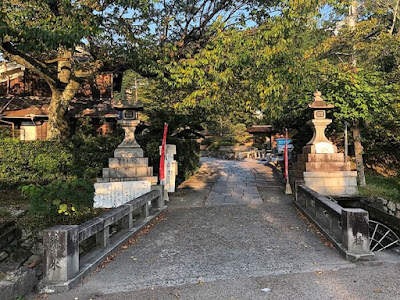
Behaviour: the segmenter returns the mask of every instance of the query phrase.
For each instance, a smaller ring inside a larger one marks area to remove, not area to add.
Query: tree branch
[[[1,44],[1,48],[5,56],[11,60],[16,62],[24,66],[44,79],[49,85],[52,90],[56,88],[57,84],[57,80],[53,74],[46,68],[45,68],[43,63],[14,48],[10,42],[6,42]]]

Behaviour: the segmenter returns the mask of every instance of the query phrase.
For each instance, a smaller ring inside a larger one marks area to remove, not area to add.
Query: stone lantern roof
[[[320,91],[316,91],[314,94],[314,100],[310,105],[309,103],[309,108],[316,109],[327,109],[334,108],[334,105],[328,103],[321,98],[322,94]]]
[[[113,107],[116,110],[120,111],[125,110],[129,110],[142,111],[143,109],[143,105],[142,101],[134,101],[132,102],[128,101],[124,100],[126,101],[122,101],[119,103],[114,104]]]

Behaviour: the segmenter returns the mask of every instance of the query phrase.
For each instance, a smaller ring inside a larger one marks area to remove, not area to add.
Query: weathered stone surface
[[[376,199],[380,200],[383,205],[386,205],[388,202],[389,201],[383,198],[379,197]]]
[[[122,158],[115,157],[113,158],[109,158],[109,168],[113,168],[130,167],[134,167],[143,166],[147,167],[148,165],[148,158],[146,157]]]
[[[14,284],[12,281],[2,280],[4,281],[0,281],[0,299],[9,300],[15,299],[14,296]]]
[[[117,148],[114,152],[114,157],[119,158],[139,158],[143,157],[144,153],[143,149],[139,148]]]
[[[0,253],[0,262],[4,261],[5,259],[9,257],[9,254],[7,252],[3,251]]]
[[[387,205],[388,209],[394,212],[396,211],[396,203],[392,202],[393,201],[388,201]]]
[[[49,282],[55,282],[66,281],[69,279],[79,271],[79,253],[78,230],[78,225],[58,225],[43,231],[44,259],[44,264],[45,280]]]
[[[108,208],[117,207],[146,193],[151,190],[151,184],[149,181],[145,181],[140,181],[113,182],[105,183],[95,183],[95,188],[94,207],[99,207]]]
[[[344,248],[348,250],[352,254],[370,254],[369,243],[368,212],[364,210],[360,209],[342,209],[342,243]]]
[[[32,292],[37,284],[38,282],[35,271],[31,269],[27,268],[22,268],[15,274],[16,278],[16,280],[14,286],[14,298],[22,297]]]

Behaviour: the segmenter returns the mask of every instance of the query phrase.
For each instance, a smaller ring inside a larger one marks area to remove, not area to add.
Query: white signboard
[[[151,191],[151,181],[128,181],[126,182],[118,182],[96,183],[94,185],[95,189],[94,206],[96,208],[110,208],[117,207],[123,204]]]

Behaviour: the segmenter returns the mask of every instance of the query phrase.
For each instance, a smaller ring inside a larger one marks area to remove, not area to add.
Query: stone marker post
[[[171,193],[175,192],[175,182],[178,170],[178,166],[176,160],[174,160],[174,155],[177,155],[176,146],[177,145],[167,144],[165,150],[165,189],[166,191]],[[161,146],[160,148],[160,155],[161,153]]]
[[[368,223],[369,219],[368,212],[362,209],[357,208],[355,209],[342,209],[342,244],[345,249],[351,254],[359,255],[362,254],[370,254],[369,241],[369,232]]]
[[[43,231],[44,257],[44,271],[45,281],[50,282],[60,282],[70,280],[79,270],[79,252],[78,229],[78,225],[60,225],[49,228]]]

